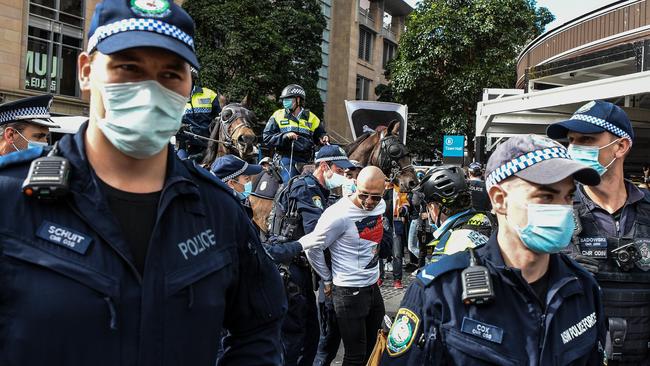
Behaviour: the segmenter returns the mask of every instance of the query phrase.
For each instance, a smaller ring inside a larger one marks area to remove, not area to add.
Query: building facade
[[[352,136],[347,119],[344,100],[378,100],[374,89],[379,85],[387,83],[384,73],[387,62],[395,57],[399,38],[405,29],[405,19],[413,10],[404,0],[321,0],[324,15],[327,19],[328,24],[323,36],[323,66],[320,71],[319,89],[325,105],[325,113],[324,118],[327,124],[328,131],[335,140],[341,143],[351,142]]]

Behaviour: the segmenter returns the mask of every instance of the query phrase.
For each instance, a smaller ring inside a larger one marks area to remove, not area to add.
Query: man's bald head
[[[369,166],[362,169],[357,177],[357,187],[362,190],[368,193],[383,192],[386,177],[382,171],[377,167],[373,166]]]
[[[368,166],[361,170],[357,178],[357,189],[352,199],[355,205],[366,210],[373,210],[379,203],[384,192],[384,183],[386,178],[382,171],[378,168],[373,166]]]

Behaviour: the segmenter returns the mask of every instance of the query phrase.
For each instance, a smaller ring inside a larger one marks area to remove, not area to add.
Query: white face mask
[[[327,178],[326,176],[325,178],[326,188],[331,190],[332,189],[340,187],[347,182],[347,179],[342,175],[338,174],[329,168],[332,172],[333,173],[331,177]]]
[[[117,83],[101,85],[100,90],[106,113],[105,118],[97,121],[99,127],[106,137],[118,150],[131,157],[138,159],[148,158],[158,153],[165,147],[180,128],[182,116],[187,98],[166,88],[153,79],[140,82]]]

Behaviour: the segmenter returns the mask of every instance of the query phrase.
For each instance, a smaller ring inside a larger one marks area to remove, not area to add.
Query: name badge
[[[93,239],[90,236],[48,221],[44,221],[38,230],[36,234],[37,237],[84,255]]]
[[[579,243],[581,254],[592,258],[607,259],[607,239],[603,237],[579,237]]]
[[[477,321],[468,317],[464,317],[461,327],[461,332],[468,334],[481,338],[494,343],[501,344],[503,336],[503,329],[498,327]]]

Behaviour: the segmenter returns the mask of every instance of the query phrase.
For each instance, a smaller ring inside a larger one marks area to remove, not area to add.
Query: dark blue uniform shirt
[[[605,328],[599,289],[593,277],[565,255],[551,254],[548,272],[549,285],[546,298],[542,304],[519,270],[505,266],[495,235],[486,244],[476,250],[479,263],[487,268],[491,276],[495,301],[486,305],[465,305],[462,301],[461,271],[469,266],[469,252],[456,253],[426,267],[407,291],[390,332],[381,365],[600,365],[604,359],[599,346],[604,346]]]
[[[59,144],[60,154],[71,162],[70,194],[56,202],[44,202],[29,198],[19,193],[30,163],[16,161],[0,170],[0,194],[4,203],[0,215],[0,338],[0,365],[195,365],[214,366],[223,328],[230,332],[224,341],[225,352],[219,365],[277,365],[281,363],[280,324],[287,307],[282,283],[273,264],[262,248],[249,220],[229,188],[190,162],[181,162],[170,149],[166,177],[158,206],[156,223],[152,234],[143,275],[136,270],[132,254],[85,155],[84,142],[85,126],[77,135],[64,137]]]

